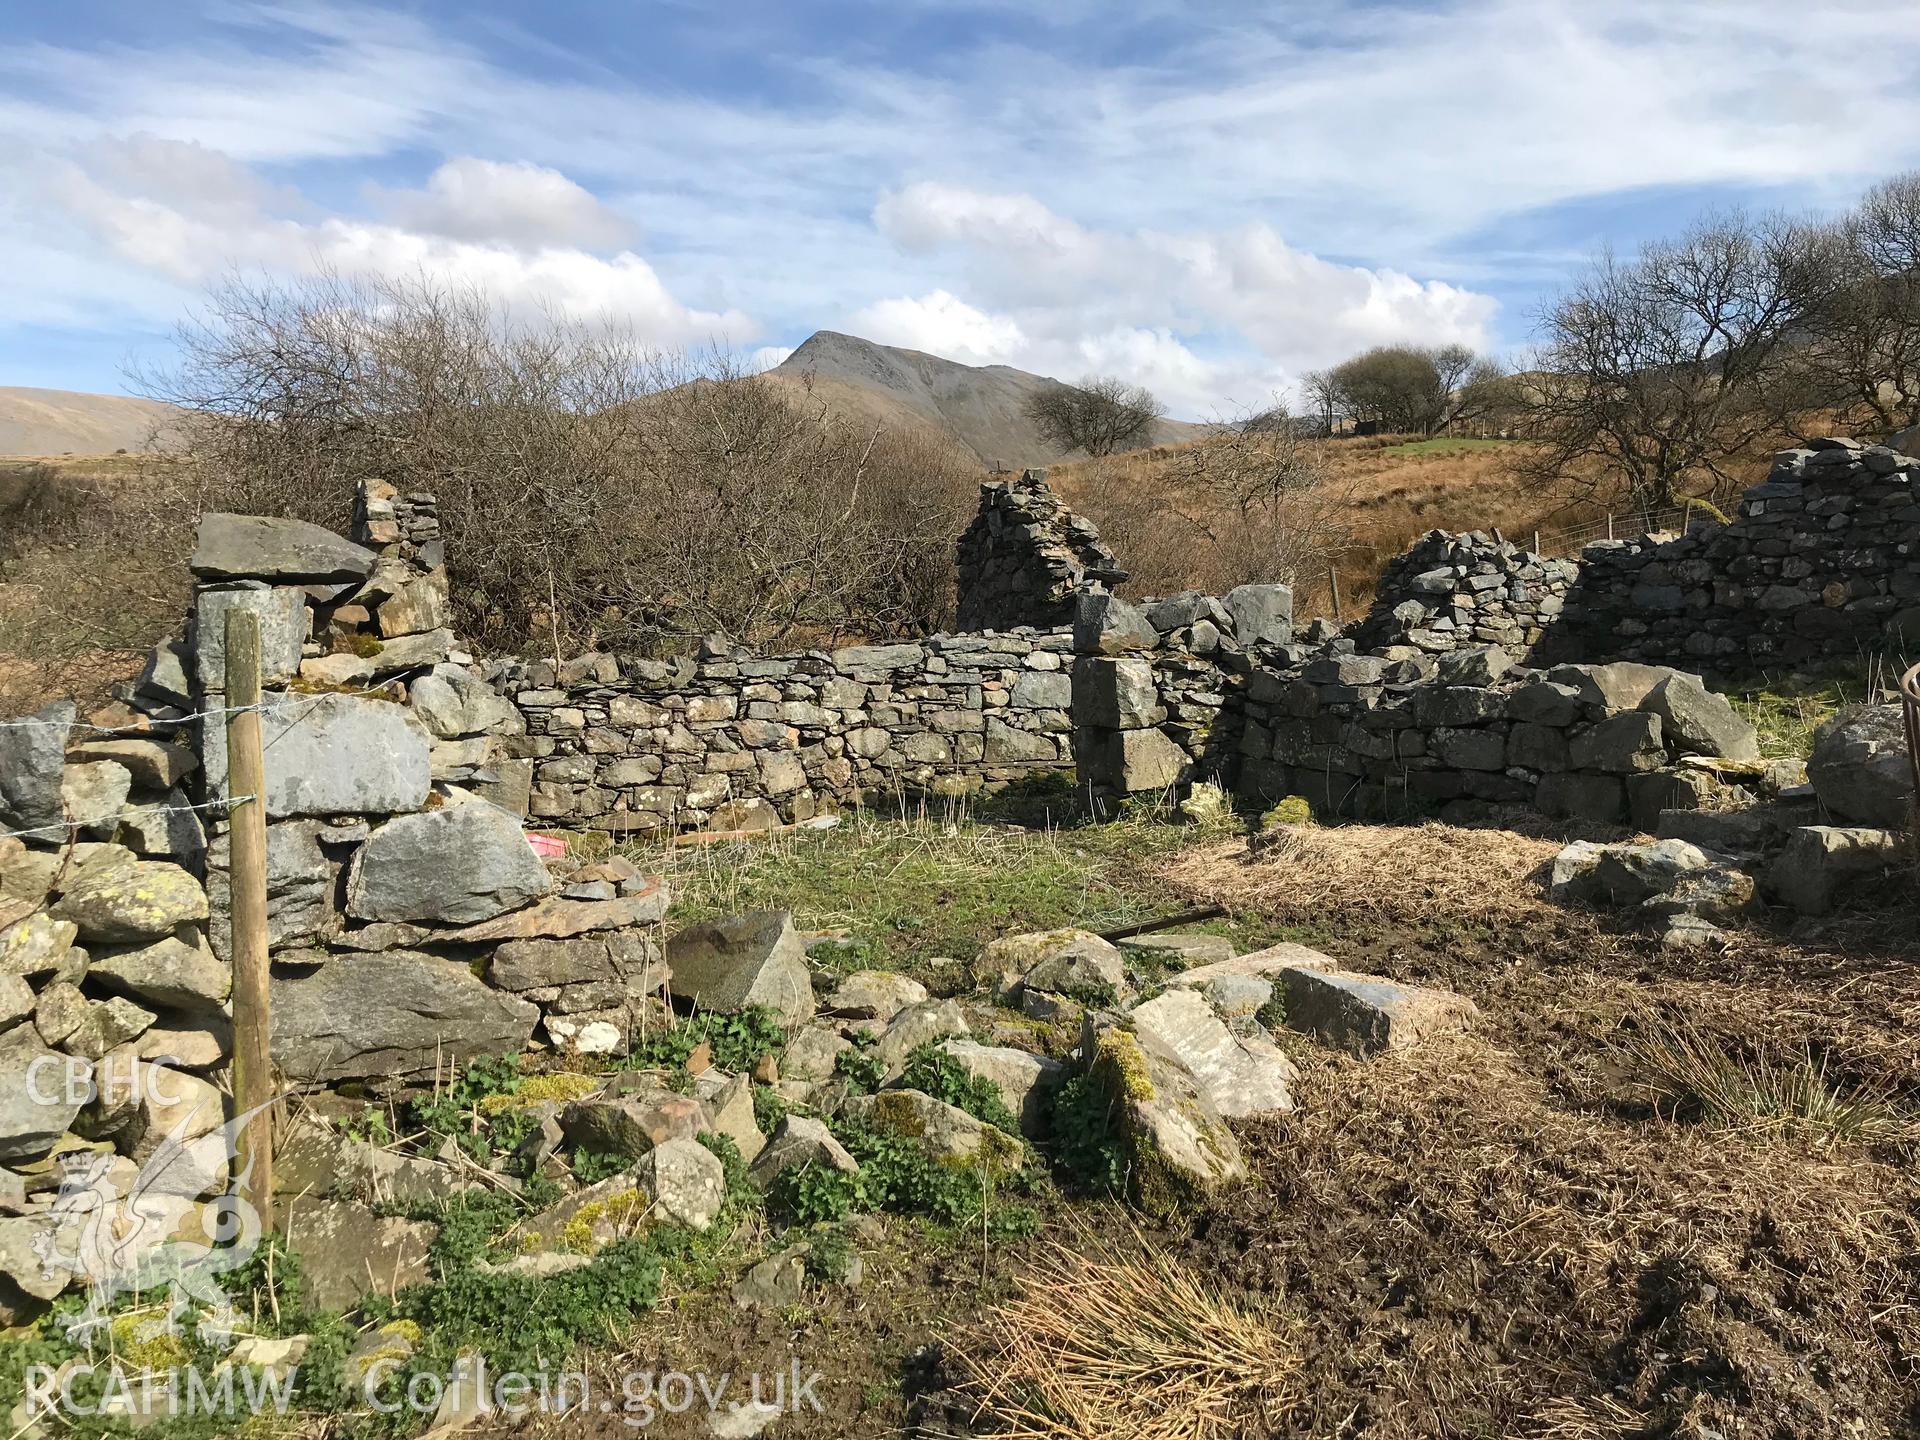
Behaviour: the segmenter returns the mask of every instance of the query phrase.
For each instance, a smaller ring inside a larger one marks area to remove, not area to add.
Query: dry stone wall
[[[1080,593],[1105,591],[1128,577],[1091,522],[1069,511],[1045,483],[1045,470],[1028,469],[1016,480],[983,483],[979,511],[957,543],[956,627],[963,632],[1071,625]]]
[[[1731,524],[1696,524],[1685,537],[1595,543],[1584,551],[1580,575],[1544,653],[1552,658],[1623,658],[1681,664],[1732,675],[1814,663],[1826,656],[1920,649],[1920,461],[1887,447],[1826,438],[1778,455],[1766,480],[1747,491]]]
[[[1377,584],[1375,603],[1354,637],[1360,649],[1406,644],[1430,655],[1497,644],[1514,655],[1525,654],[1559,618],[1580,567],[1573,561],[1547,558],[1519,549],[1496,534],[1476,531],[1457,535],[1434,529],[1385,567]]]
[[[672,662],[589,656],[558,671],[550,662],[511,662],[495,668],[492,679],[524,715],[526,733],[507,742],[516,759],[532,767],[531,815],[621,834],[691,828],[758,828],[893,796],[966,794],[1070,764],[1071,632],[1023,630],[1007,634],[941,635],[917,642],[763,657],[710,645],[698,657]]]
[[[1073,737],[1078,778],[1095,799],[1112,799],[1204,780],[1230,786],[1238,772],[1245,683],[1258,658],[1292,639],[1292,594],[1287,586],[1251,584],[1217,598],[1192,591],[1135,605],[1107,594],[1082,596],[1074,628]]]
[[[1420,813],[1460,800],[1526,805],[1549,815],[1634,824],[1650,831],[1661,809],[1683,809],[1705,804],[1726,774],[1763,775],[1752,731],[1694,676],[1666,668],[1631,664],[1565,665],[1542,671],[1514,665],[1504,651],[1492,647],[1431,657],[1405,646],[1365,655],[1341,639],[1317,650],[1295,646],[1254,671],[1247,682],[1240,792],[1249,803],[1264,804],[1297,794],[1323,814],[1378,818]]]

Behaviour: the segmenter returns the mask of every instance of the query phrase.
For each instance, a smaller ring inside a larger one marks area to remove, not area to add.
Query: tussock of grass
[[[1154,1248],[1136,1231],[1108,1241],[1083,1236],[1076,1248],[1053,1245],[1016,1280],[1012,1296],[988,1312],[954,1347],[970,1391],[1002,1435],[1050,1440],[1126,1435],[1143,1440],[1210,1440],[1247,1434],[1284,1413],[1300,1392],[1301,1366],[1291,1323],[1272,1303],[1231,1302],[1193,1270]]]
[[[1695,1120],[1717,1128],[1804,1135],[1819,1143],[1895,1141],[1911,1134],[1910,1122],[1882,1097],[1868,1093],[1845,1093],[1829,1082],[1824,1062],[1816,1062],[1808,1051],[1783,1059],[1737,1057],[1707,1034],[1684,1022],[1662,1021],[1629,1038],[1621,1045],[1644,1091],[1660,1112],[1674,1119]]]

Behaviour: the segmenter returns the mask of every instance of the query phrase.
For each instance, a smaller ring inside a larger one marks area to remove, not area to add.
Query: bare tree
[[[1907,173],[1873,188],[1854,210],[1833,224],[1807,230],[1804,272],[1809,298],[1806,322],[1794,337],[1780,385],[1773,392],[1774,406],[1786,430],[1799,435],[1839,430],[1887,434],[1920,422],[1920,173]]]
[[[1301,397],[1321,435],[1332,435],[1341,412],[1339,392],[1329,370],[1312,370],[1302,375],[1300,382]]]
[[[1468,422],[1492,412],[1501,397],[1504,372],[1496,362],[1461,344],[1436,347],[1397,345],[1375,347],[1331,369],[1307,376],[1308,399],[1326,410],[1331,428],[1334,414],[1387,431],[1431,435],[1451,424]]]
[[[1098,458],[1147,438],[1153,424],[1165,411],[1151,391],[1113,377],[1089,376],[1075,385],[1052,382],[1032,392],[1023,406],[1024,414],[1049,441],[1069,450],[1077,449]]]
[[[1568,500],[1589,499],[1624,489],[1631,504],[1647,510],[1672,505],[1682,495],[1702,485],[1723,493],[1739,485],[1728,465],[1777,428],[1764,398],[1781,376],[1787,341],[1808,312],[1805,230],[1780,217],[1751,218],[1737,212],[1708,217],[1677,241],[1649,244],[1630,262],[1605,253],[1544,318],[1545,338],[1537,375],[1529,377],[1529,427],[1541,444],[1519,463],[1543,488]]]
[[[425,280],[354,282],[327,277],[291,288],[228,283],[182,333],[180,368],[147,388],[189,408],[187,455],[201,504],[345,525],[355,484],[364,475],[439,494],[453,593],[468,635],[500,649],[561,640],[569,647],[669,648],[716,629],[744,642],[927,630],[946,614],[951,544],[976,496],[973,468],[929,441],[856,425],[835,414],[806,387],[737,372],[725,362],[649,352],[622,332],[545,317],[514,318],[480,292]]]

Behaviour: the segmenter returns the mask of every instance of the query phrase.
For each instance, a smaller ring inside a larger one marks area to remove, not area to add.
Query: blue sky
[[[1830,212],[1888,173],[1920,166],[1920,5],[1910,0],[1489,0],[1457,4],[1181,3],[1177,0],[889,0],[509,4],[454,0],[382,5],[67,0],[0,7],[0,383],[118,391],[129,362],[166,363],[171,329],[206,285],[228,273],[429,272],[484,285],[506,304],[622,324],[662,347],[719,345],[770,362],[818,327],[1069,377],[1100,370],[1146,381],[1180,414],[1204,418],[1262,402],[1309,369],[1382,341],[1463,341],[1514,354],[1558,284],[1601,244],[1626,249],[1719,204]]]

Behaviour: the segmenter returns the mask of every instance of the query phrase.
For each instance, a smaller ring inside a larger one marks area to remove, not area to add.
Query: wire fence
[[[1575,555],[1588,544],[1601,540],[1631,539],[1664,532],[1684,533],[1695,518],[1711,518],[1711,512],[1697,504],[1683,504],[1647,510],[1610,514],[1601,519],[1555,532],[1535,532],[1535,552],[1545,555]]]

